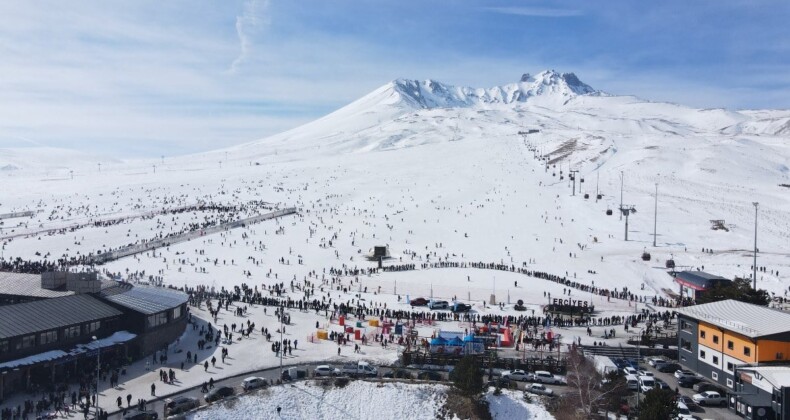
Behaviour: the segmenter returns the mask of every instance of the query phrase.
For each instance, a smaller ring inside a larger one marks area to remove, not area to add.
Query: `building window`
[[[704,350],[701,350],[699,351],[700,359],[706,359],[706,352]]]
[[[711,375],[712,379],[714,380],[718,380],[718,373],[716,372],[712,372]]]
[[[731,388],[733,388],[733,380],[728,378],[726,382],[728,387]]]
[[[719,342],[719,336],[715,335],[711,338],[713,339],[713,343],[718,344]]]
[[[734,345],[733,341],[729,340],[728,340],[727,344],[727,348],[730,350],[734,350]]]
[[[155,327],[163,324],[167,323],[167,312],[161,312],[153,315],[149,315],[147,319],[147,324],[149,328]]]
[[[719,361],[719,360],[718,356],[713,356],[712,359],[713,363],[717,365],[718,365]]]
[[[6,340],[2,340],[4,341],[0,341],[0,354],[7,353],[9,350],[9,342]]]
[[[684,320],[681,320],[680,322],[680,326],[681,330],[689,332],[691,329],[691,325]]]
[[[691,343],[688,341],[682,338],[681,337],[680,344],[681,344],[681,348],[685,350],[690,352],[691,350]]]
[[[80,327],[78,326],[71,326],[73,327],[68,327],[63,330],[64,334],[63,335],[64,339],[71,339],[80,336]]]
[[[705,339],[706,337],[706,331],[702,330],[700,330],[700,338]]]
[[[734,368],[734,367],[733,363],[729,362],[727,362],[727,364],[726,369],[731,372],[733,372]]]
[[[58,337],[57,336],[57,332],[56,330],[54,331],[50,331],[42,333],[39,336],[39,341],[41,345],[49,344],[57,341]]]
[[[86,335],[94,332],[101,328],[101,321],[95,321],[84,325],[84,332]]]
[[[182,310],[181,306],[179,306],[173,309],[173,319],[177,319],[181,317]]]
[[[35,335],[28,335],[30,336],[25,336],[20,339],[21,340],[16,343],[16,350],[22,350],[30,348],[35,346]]]
[[[746,346],[744,346],[743,350],[743,354],[746,356],[750,356],[751,354],[751,348]]]

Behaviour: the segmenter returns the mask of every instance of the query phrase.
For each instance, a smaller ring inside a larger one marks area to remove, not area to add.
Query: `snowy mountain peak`
[[[519,82],[491,88],[483,88],[461,87],[449,85],[433,80],[420,81],[405,79],[398,79],[385,86],[384,90],[389,93],[388,97],[397,96],[399,103],[418,108],[445,108],[466,107],[484,104],[507,104],[525,102],[533,97],[558,95],[566,98],[571,96],[597,94],[601,93],[583,82],[573,73],[559,73],[553,70],[547,70],[532,76],[527,73],[523,74]]]
[[[522,83],[530,83],[534,84],[538,83],[545,86],[555,86],[566,89],[575,94],[580,95],[595,93],[595,89],[584,83],[573,73],[559,73],[553,70],[547,70],[538,74],[532,79],[530,79],[528,73],[522,76]],[[527,80],[524,79],[526,75]]]

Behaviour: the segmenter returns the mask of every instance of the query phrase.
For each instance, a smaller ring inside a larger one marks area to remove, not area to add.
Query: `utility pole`
[[[283,350],[284,352],[283,343],[283,331],[284,305],[282,301],[280,303],[280,311],[279,315],[280,319],[280,340],[279,344],[280,366],[280,378],[282,381],[283,367]],[[292,378],[295,379],[297,378]]]
[[[753,264],[753,289],[755,290],[757,289],[756,284],[757,262],[757,222],[758,208],[759,202],[753,202],[755,210],[755,217],[754,240]]]
[[[154,163],[153,168],[153,173],[156,173],[156,166]]]
[[[600,172],[598,171],[596,171],[597,176],[596,181],[596,202],[598,201],[599,193],[599,178]]]
[[[653,246],[656,247],[657,225],[657,208],[658,186],[658,182],[656,182],[655,185],[655,194],[654,215],[654,231]]]
[[[73,170],[71,170],[69,171],[71,179],[73,180]]]
[[[573,183],[573,191],[572,195],[575,196],[575,183],[576,173],[577,175],[579,171],[577,170],[569,170],[569,176]],[[580,185],[580,190],[581,188],[581,183]]]
[[[620,206],[622,210],[623,202],[623,192],[624,174],[622,170],[621,173],[621,197]],[[621,211],[620,220],[622,220],[623,215]]]
[[[100,174],[101,170],[101,163],[98,163],[98,171]]]

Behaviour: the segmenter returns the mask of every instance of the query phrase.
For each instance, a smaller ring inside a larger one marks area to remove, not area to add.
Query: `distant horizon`
[[[773,0],[756,8],[751,2],[682,2],[678,0],[649,5],[617,0],[602,8],[580,0],[525,3],[513,0],[493,2],[478,0],[450,6],[444,1],[381,3],[340,1],[329,4],[311,0],[295,3],[272,0],[249,0],[217,3],[207,1],[162,3],[150,1],[107,4],[93,1],[0,4],[0,50],[5,58],[0,64],[0,148],[39,146],[91,151],[116,157],[142,158],[197,153],[255,141],[299,126],[332,112],[394,79],[435,80],[456,86],[489,87],[517,82],[521,74],[549,69],[573,73],[595,89],[615,95],[631,95],[655,102],[668,102],[696,108],[751,109],[790,109],[790,3]]]

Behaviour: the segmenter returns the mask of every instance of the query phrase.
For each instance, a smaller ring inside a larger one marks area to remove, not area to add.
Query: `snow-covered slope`
[[[548,71],[499,88],[481,89],[454,87],[433,82],[394,81],[327,116],[284,133],[228,149],[156,162],[131,162],[117,169],[75,165],[75,180],[40,183],[41,178],[11,170],[1,211],[36,208],[49,216],[54,207],[86,201],[92,205],[51,220],[32,220],[27,230],[128,211],[153,212],[169,203],[264,201],[298,206],[315,212],[284,241],[284,253],[271,252],[272,262],[292,251],[306,257],[305,270],[328,267],[340,260],[356,266],[359,253],[384,242],[402,256],[404,251],[434,249],[442,242],[442,258],[481,261],[537,261],[535,268],[577,276],[579,280],[614,287],[646,285],[645,294],[660,293],[675,286],[662,269],[663,260],[674,255],[678,265],[705,269],[724,276],[749,275],[754,222],[754,202],[759,202],[761,265],[766,265],[763,287],[783,295],[790,274],[790,187],[790,155],[790,139],[785,129],[790,111],[699,109],[631,97],[602,94],[571,75]],[[78,237],[13,242],[6,246],[6,255],[33,258],[35,252],[73,255],[144,239],[160,224],[148,219],[139,234],[102,228]],[[331,238],[342,225],[344,235],[367,235],[330,255],[300,234],[318,229]],[[194,283],[194,277],[153,260],[150,269],[171,278],[175,284]],[[621,201],[639,210],[629,221],[629,242],[623,241],[624,225],[616,213],[621,200],[621,173],[624,177]],[[253,250],[217,250],[223,257],[240,259],[257,253]],[[656,248],[652,248],[656,182],[659,190]],[[281,274],[289,278],[304,278],[302,267],[287,266]],[[637,258],[647,245],[660,263],[645,263]],[[111,266],[114,271],[137,270],[122,259]],[[723,220],[729,231],[711,230],[711,220]],[[575,190],[567,175],[569,170],[579,171]],[[330,223],[319,214],[327,210],[339,221]],[[218,270],[230,280],[238,273]],[[458,293],[447,287],[448,296]]]

